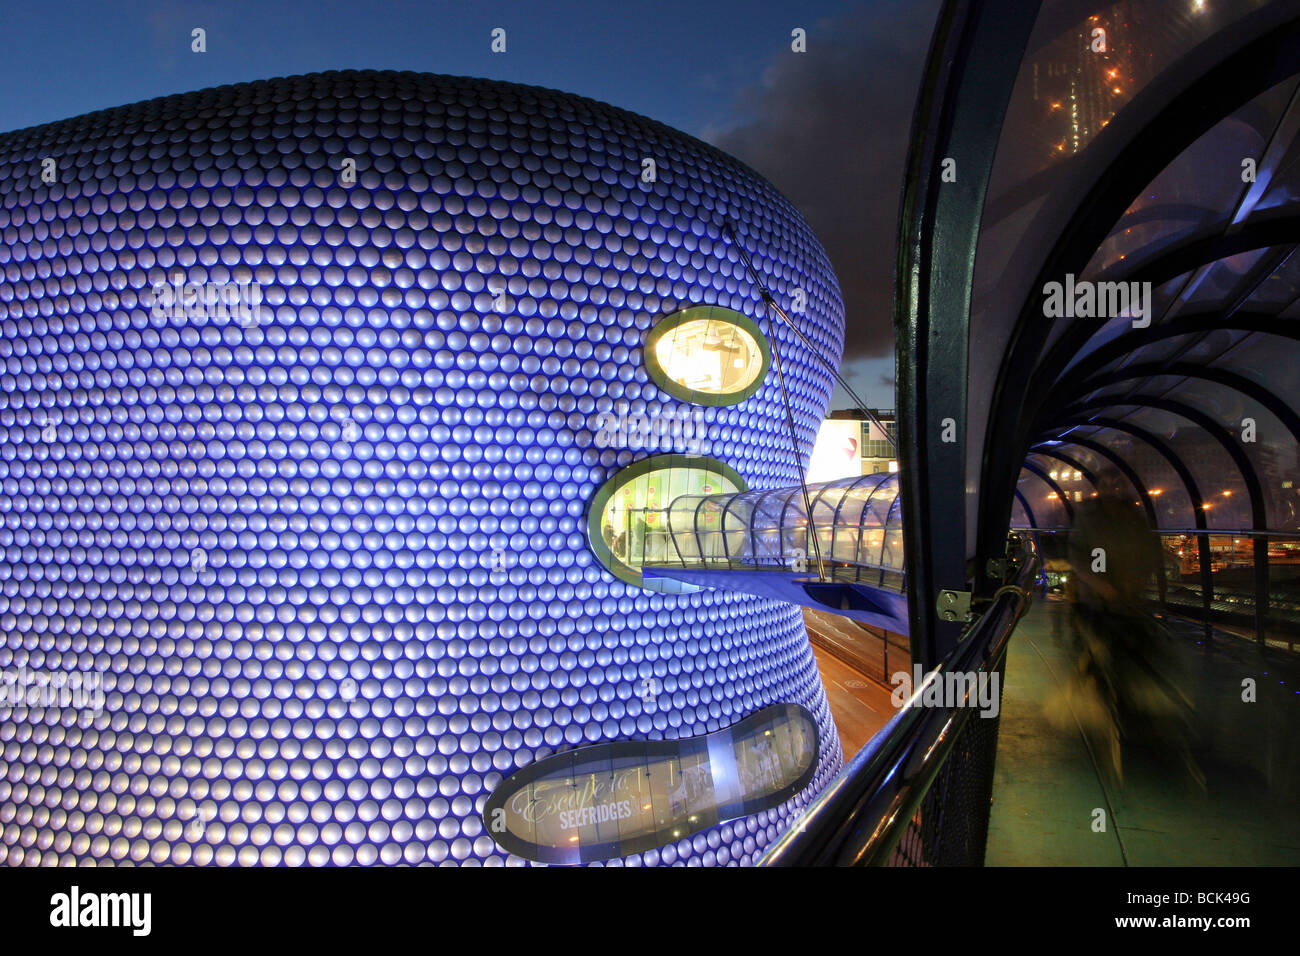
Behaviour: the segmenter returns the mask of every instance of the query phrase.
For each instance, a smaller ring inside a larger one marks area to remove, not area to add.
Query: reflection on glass
[[[762,375],[764,363],[762,351],[756,338],[736,323],[713,317],[687,320],[668,331],[655,343],[654,354],[659,367],[669,379],[690,390],[715,395],[730,395],[747,390]]]

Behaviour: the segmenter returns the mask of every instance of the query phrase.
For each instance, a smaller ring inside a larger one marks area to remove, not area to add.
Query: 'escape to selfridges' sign
[[[716,824],[777,806],[810,784],[820,748],[816,721],[806,709],[790,703],[769,706],[731,727],[701,736],[677,740],[621,741],[585,747],[544,758],[502,781],[486,802],[483,815],[489,833],[506,850],[524,858],[549,863],[580,863],[628,855],[668,844]]]

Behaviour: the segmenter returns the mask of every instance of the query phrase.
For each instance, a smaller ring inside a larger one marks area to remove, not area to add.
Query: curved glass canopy
[[[809,520],[801,486],[725,494],[687,494],[673,500],[667,512],[667,526],[672,542],[672,556],[662,563],[676,563],[683,567],[736,570],[770,568],[814,572],[819,560],[830,577],[897,591],[903,591],[901,511],[898,506],[898,474],[882,473],[807,486],[813,521]]]
[[[1201,615],[1245,613],[1262,641],[1269,626],[1300,623],[1300,172],[1300,8],[1289,2],[1192,3],[1185,0],[1097,3],[1050,0],[967,29],[1015,39],[1005,49],[974,54],[951,81],[948,96],[973,102],[937,106],[925,131],[969,181],[987,177],[983,198],[965,208],[940,195],[938,212],[907,225],[934,265],[921,270],[914,339],[961,334],[976,362],[958,351],[950,369],[933,360],[917,375],[918,393],[943,381],[961,381],[943,414],[963,413],[960,459],[936,447],[902,465],[929,497],[931,529],[918,528],[917,554],[929,554],[958,533],[977,570],[995,556],[1006,526],[1067,529],[1081,501],[1117,493],[1142,511],[1165,545],[1170,593],[1194,593]],[[933,291],[931,275],[955,262],[971,262],[969,297]],[[961,587],[962,565],[954,559],[921,587]],[[910,399],[900,394],[901,428],[924,441],[933,421],[908,420]],[[938,247],[962,230],[938,225],[944,215],[976,224],[959,243]],[[1078,308],[1059,309],[1059,291],[1076,292]],[[931,170],[916,166],[912,189],[924,189]],[[981,128],[961,125],[978,109],[989,111]]]

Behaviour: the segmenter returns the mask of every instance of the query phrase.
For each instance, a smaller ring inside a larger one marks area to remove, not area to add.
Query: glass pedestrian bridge
[[[845,478],[808,487],[812,521],[800,487],[709,495],[686,495],[673,500],[668,509],[668,534],[678,560],[684,566],[740,568],[807,568],[817,573],[820,564],[856,581],[902,591],[902,534],[896,473]]]
[[[685,585],[726,588],[828,610],[905,634],[907,628],[902,529],[897,474],[882,473],[810,485],[725,493],[680,495],[669,502],[657,532],[643,536],[642,553],[630,556],[646,579],[669,579]]]

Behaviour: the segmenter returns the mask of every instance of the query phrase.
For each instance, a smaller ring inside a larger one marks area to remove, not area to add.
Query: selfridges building
[[[714,865],[751,863],[841,765],[840,746],[797,606],[643,576],[641,567],[669,559],[664,510],[676,496],[783,487],[798,481],[829,399],[843,338],[842,300],[827,256],[796,209],[756,173],[708,145],[647,119],[577,96],[496,81],[364,71],[278,79],[173,96],[0,136],[0,669],[0,860],[6,863],[387,864],[613,863]],[[766,307],[756,277],[788,311],[802,338]]]

